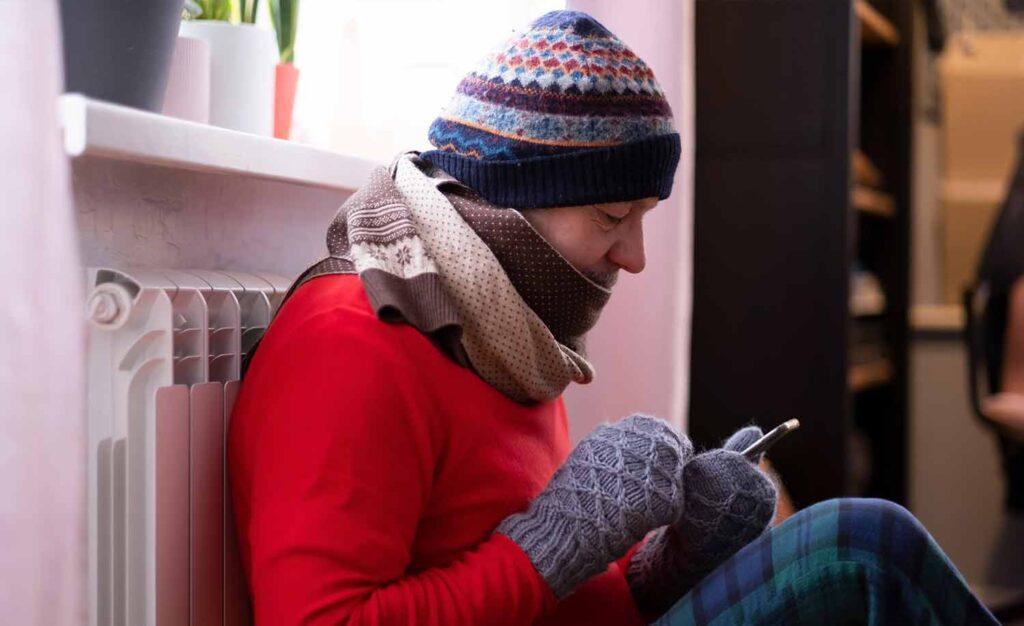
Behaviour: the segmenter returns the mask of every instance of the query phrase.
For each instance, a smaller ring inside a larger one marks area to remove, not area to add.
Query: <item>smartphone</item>
[[[791,419],[778,426],[760,438],[740,453],[752,461],[760,454],[766,451],[779,440],[786,435],[800,427],[800,421],[796,419]]]

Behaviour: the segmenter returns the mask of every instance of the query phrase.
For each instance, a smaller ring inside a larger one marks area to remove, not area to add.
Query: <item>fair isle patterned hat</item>
[[[436,149],[421,155],[495,205],[514,208],[539,208],[634,200],[647,197],[668,198],[680,154],[680,138],[674,127],[671,109],[650,68],[606,28],[584,12],[554,10],[535,21],[526,32],[513,37],[487,57],[481,65],[462,80],[452,101],[429,129],[429,140]]]

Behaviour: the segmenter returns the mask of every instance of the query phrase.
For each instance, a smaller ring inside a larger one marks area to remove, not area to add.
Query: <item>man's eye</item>
[[[613,226],[620,224],[624,221],[625,217],[618,217],[599,210],[599,213],[603,221]]]

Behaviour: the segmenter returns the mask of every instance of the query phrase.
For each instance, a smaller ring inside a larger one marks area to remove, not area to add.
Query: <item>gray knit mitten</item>
[[[760,438],[762,433],[758,427],[745,427],[728,439],[724,447],[697,455],[684,467],[685,502],[682,516],[677,523],[654,532],[630,561],[627,579],[638,607],[643,613],[661,615],[713,570],[743,547],[765,532],[774,516],[777,494],[774,484],[757,466],[760,457],[752,462],[738,453]]]
[[[633,415],[610,425],[603,425],[577,445],[542,493],[538,495],[525,512],[510,516],[496,529],[520,546],[559,599],[568,595],[581,583],[606,569],[610,563],[621,557],[651,530],[678,521],[682,508],[683,467],[692,455],[692,447],[687,439],[662,420],[641,415]]]

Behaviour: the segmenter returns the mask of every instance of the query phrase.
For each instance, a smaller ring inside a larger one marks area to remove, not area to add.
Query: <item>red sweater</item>
[[[560,604],[517,544],[493,531],[502,519],[527,507],[571,450],[562,399],[526,408],[509,400],[472,373],[449,360],[414,327],[383,323],[373,314],[358,276],[319,277],[296,291],[273,323],[250,367],[232,416],[228,450],[237,529],[257,624],[561,624],[642,624],[619,566],[615,563]]]

